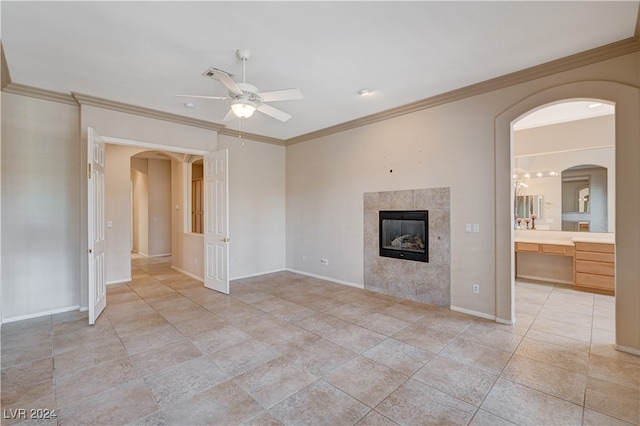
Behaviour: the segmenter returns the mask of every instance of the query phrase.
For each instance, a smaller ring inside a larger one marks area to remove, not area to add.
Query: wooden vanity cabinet
[[[575,242],[575,248],[574,265],[575,276],[574,281],[576,288],[599,292],[600,293],[614,295],[615,285],[615,245],[611,244],[580,242]]]

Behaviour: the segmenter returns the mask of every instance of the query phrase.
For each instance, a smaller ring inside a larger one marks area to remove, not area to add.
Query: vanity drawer
[[[587,252],[581,251],[576,251],[575,256],[576,260],[580,260],[601,262],[605,262],[614,263],[615,261],[615,255],[612,253]]]
[[[539,252],[539,245],[535,243],[527,243],[520,242],[516,243],[516,251],[527,252]]]
[[[541,251],[542,253],[562,255],[569,256],[573,256],[573,247],[569,246],[561,245],[541,244]]]
[[[580,286],[599,289],[605,290],[614,291],[615,283],[613,276],[609,276],[589,274],[582,273],[576,272],[575,285]]]
[[[615,248],[614,244],[595,243],[575,242],[575,247],[576,251],[594,252],[605,253],[615,253]]]
[[[576,272],[580,272],[584,273],[601,275],[613,277],[615,273],[615,268],[613,263],[601,262],[595,262],[580,260],[576,260],[575,264],[575,268]]]

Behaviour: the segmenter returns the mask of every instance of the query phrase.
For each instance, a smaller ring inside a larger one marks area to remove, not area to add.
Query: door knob
[[[225,237],[225,238],[222,239],[223,243],[224,241],[225,243],[230,241],[230,239]]]

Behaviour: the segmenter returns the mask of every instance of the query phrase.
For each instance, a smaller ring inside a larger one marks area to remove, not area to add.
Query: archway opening
[[[615,247],[614,242],[615,220],[615,105],[602,99],[567,99],[562,101],[541,105],[521,115],[511,122],[511,177],[513,216],[512,248],[514,252],[512,282],[516,323],[542,331],[546,326],[560,328],[567,324],[565,337],[570,338],[569,330],[578,326],[587,341],[591,336],[591,328],[598,324],[611,328],[611,333],[615,333],[615,277]]]

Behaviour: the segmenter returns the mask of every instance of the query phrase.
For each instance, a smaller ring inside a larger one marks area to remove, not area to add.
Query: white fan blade
[[[232,79],[229,74],[221,70],[211,67],[203,75],[211,78],[213,76],[223,83],[231,93],[238,95],[242,95],[243,93],[242,91]]]
[[[264,102],[268,102],[289,100],[293,100],[302,99],[303,95],[299,88],[292,88],[286,89],[274,91],[258,93]]]
[[[262,104],[257,107],[257,110],[265,114],[284,122],[288,121],[292,116],[285,112],[266,104]]]
[[[235,118],[236,118],[236,116],[230,108],[228,112],[223,119],[223,122],[230,121]]]
[[[216,96],[196,95],[175,95],[174,96],[179,97],[183,97],[196,98],[205,99],[224,100],[228,100],[232,98],[228,97]]]

